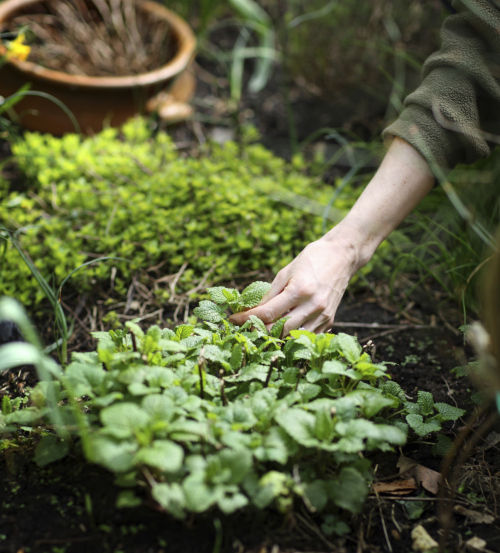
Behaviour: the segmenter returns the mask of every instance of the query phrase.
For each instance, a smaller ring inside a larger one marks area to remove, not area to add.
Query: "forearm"
[[[350,242],[350,246],[356,257],[354,261],[356,269],[364,265],[372,256],[378,246],[401,222],[416,206],[433,187],[434,177],[425,159],[411,146],[400,138],[394,138],[378,170],[346,217],[323,238],[327,241],[337,240],[340,235]]]
[[[315,332],[323,332],[331,328],[338,305],[352,275],[370,259],[380,242],[388,235],[431,189],[435,180],[426,162],[412,146],[398,138],[393,141],[379,169],[347,216],[322,238],[306,246],[292,262],[278,272],[265,299],[262,304],[248,311],[233,315],[231,320],[236,324],[241,324],[253,314],[269,325],[284,315],[288,317],[283,331],[285,336],[291,329],[300,327]]]

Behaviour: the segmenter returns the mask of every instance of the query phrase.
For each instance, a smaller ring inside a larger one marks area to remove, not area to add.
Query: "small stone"
[[[475,551],[485,551],[486,545],[487,545],[486,541],[476,536],[473,537],[466,542],[466,546],[468,550]]]
[[[412,550],[420,553],[424,553],[434,548],[438,547],[438,543],[431,537],[422,525],[418,525],[411,531],[411,536],[413,541],[412,546]]]

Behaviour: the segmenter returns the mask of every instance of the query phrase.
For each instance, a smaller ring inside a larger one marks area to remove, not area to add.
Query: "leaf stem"
[[[133,351],[136,352],[138,351],[136,337],[134,333],[132,331],[131,334],[131,339],[132,343]]]
[[[225,381],[223,377],[224,373],[224,372],[223,368],[219,371],[219,375],[221,379],[220,391],[221,393],[221,399],[223,406],[227,406],[228,404],[228,400],[225,391]]]
[[[200,385],[200,398],[204,400],[204,394],[203,375],[203,371],[206,360],[204,356],[204,348],[202,348],[198,359],[198,369]]]

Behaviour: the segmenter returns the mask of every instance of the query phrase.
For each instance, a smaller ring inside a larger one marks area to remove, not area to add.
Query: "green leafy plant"
[[[204,321],[216,322],[220,322],[225,316],[227,309],[230,309],[233,313],[242,311],[257,306],[260,302],[265,294],[270,288],[270,283],[257,281],[251,284],[240,293],[237,289],[224,287],[212,287],[207,290],[211,300],[205,300],[201,301],[199,306],[194,310],[194,314]]]
[[[146,121],[138,119],[128,123],[122,130],[108,129],[90,139],[70,134],[60,138],[30,133],[13,145],[14,157],[27,179],[26,189],[9,191],[0,207],[0,223],[18,238],[18,243],[54,290],[76,267],[101,256],[120,257],[122,261],[88,266],[74,274],[66,286],[69,295],[72,287],[80,292],[105,287],[109,296],[110,280],[115,293],[124,297],[133,278],[152,289],[159,301],[165,302],[173,295],[196,289],[202,282],[229,281],[232,276],[269,270],[273,272],[291,260],[305,244],[320,235],[322,217],[330,195],[329,190],[315,178],[308,177],[298,159],[289,165],[256,143],[242,146],[230,142],[221,147],[212,143],[200,157],[182,157],[166,133],[153,134]],[[43,302],[44,293],[33,280],[29,268],[20,264],[18,251],[9,244],[3,254],[0,293],[16,297],[31,309]],[[176,286],[152,284],[168,274]],[[341,197],[336,204],[335,216],[344,211],[345,202]],[[304,206],[300,218],[290,204]]]
[[[422,437],[434,432],[439,432],[442,428],[443,423],[457,420],[466,413],[463,409],[441,402],[435,402],[431,393],[420,389],[417,393],[417,401],[413,402],[408,400],[400,386],[392,381],[384,383],[384,388],[385,392],[400,399],[407,414],[405,419],[409,426],[417,436]]]
[[[422,392],[410,413],[403,391],[387,377],[385,365],[373,362],[354,337],[344,334],[316,334],[298,329],[282,340],[280,326],[269,329],[254,316],[240,327],[231,324],[222,313],[228,306],[237,309],[258,303],[268,287],[258,281],[241,292],[219,287],[210,290],[212,308],[200,306],[197,313],[202,320],[197,324],[184,324],[171,329],[153,326],[143,331],[136,320],[128,322],[123,329],[93,333],[99,344],[94,352],[75,352],[69,365],[41,373],[41,380],[31,393],[30,405],[17,410],[6,409],[0,418],[1,425],[11,432],[20,427],[43,428],[34,457],[41,465],[60,458],[72,447],[79,448],[86,459],[114,472],[123,490],[118,497],[118,506],[138,505],[148,495],[166,512],[176,517],[216,510],[228,513],[247,507],[276,508],[287,513],[302,504],[312,513],[324,517],[324,531],[341,534],[348,531],[349,516],[361,510],[372,478],[370,452],[391,450],[406,443],[407,425],[402,417],[420,413],[427,418],[435,408],[446,420],[451,414]],[[32,344],[18,344],[18,362],[28,360],[21,350],[30,351],[36,364],[45,363],[45,355]],[[0,303],[0,318],[16,314],[17,320],[25,322],[10,299]],[[3,354],[11,345],[0,348],[3,370],[17,361]],[[431,426],[426,418],[427,433],[438,430],[440,418]],[[214,306],[221,317],[214,319]]]

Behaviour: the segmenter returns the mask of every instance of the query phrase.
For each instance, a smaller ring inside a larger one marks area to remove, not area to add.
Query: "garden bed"
[[[156,510],[153,504],[138,508],[116,509],[115,503],[118,492],[111,474],[96,466],[85,464],[74,454],[42,469],[32,462],[29,441],[26,437],[26,445],[6,449],[3,462],[1,489],[4,500],[0,523],[0,551],[53,552],[78,553],[99,547],[101,551],[132,553],[139,552],[192,552],[233,551],[237,552],[319,551],[372,552],[383,551],[406,552],[411,549],[411,531],[420,523],[438,541],[441,526],[436,516],[439,498],[421,486],[402,495],[370,494],[362,512],[355,517],[352,533],[343,538],[327,537],[316,520],[304,508],[285,517],[274,510],[263,514],[250,509],[231,516],[215,514],[192,517],[180,522]],[[374,357],[390,363],[390,373],[411,397],[423,389],[431,391],[437,400],[464,407],[472,413],[471,386],[467,378],[457,376],[451,370],[470,356],[461,336],[435,320],[434,314],[414,306],[410,313],[401,311],[396,302],[364,292],[349,294],[338,313],[339,331],[350,331],[369,347]],[[460,491],[455,500],[455,524],[451,540],[455,551],[469,551],[463,543],[475,535],[489,543],[486,550],[495,551],[498,546],[499,529],[495,522],[495,507],[498,496],[498,441],[493,431],[476,448],[460,470]],[[378,454],[375,481],[394,483],[394,493],[398,494],[398,463],[403,455],[430,469],[439,471],[442,460],[433,450],[432,446],[417,441],[394,453]],[[8,388],[13,396],[16,384],[22,385],[22,371],[3,376],[1,390]],[[446,434],[452,437],[462,428],[462,424],[447,428]]]

